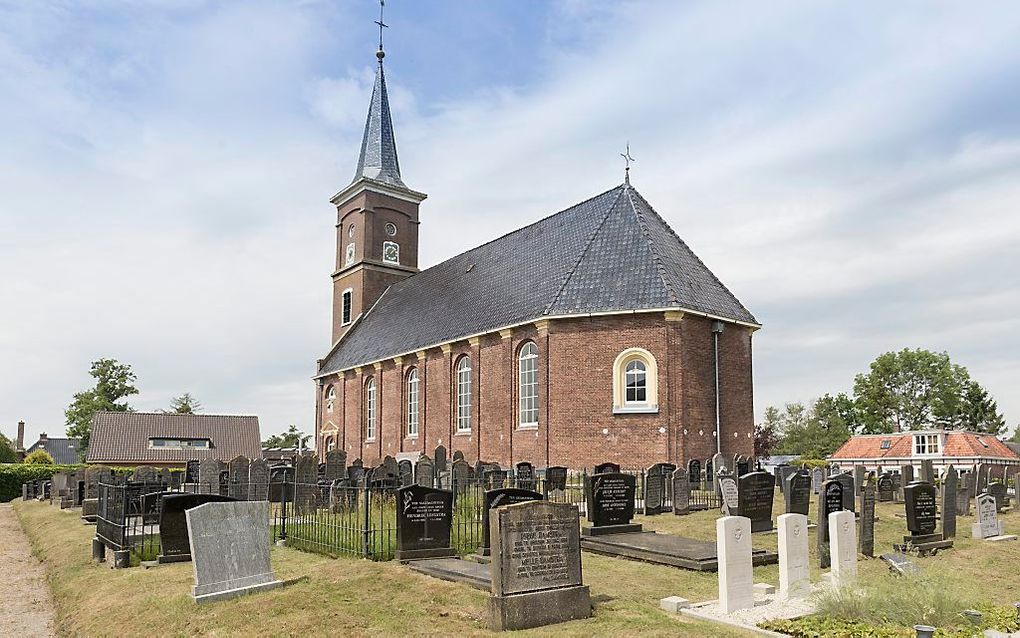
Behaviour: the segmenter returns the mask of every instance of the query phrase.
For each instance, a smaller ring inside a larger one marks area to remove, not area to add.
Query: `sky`
[[[621,183],[625,143],[635,159],[631,182],[765,326],[754,337],[755,410],[851,389],[854,378],[880,353],[912,346],[947,352],[993,394],[1012,429],[1020,418],[1020,4],[1008,2],[726,2],[388,0],[386,8],[386,69],[403,179],[429,196],[421,207],[420,266],[429,266]],[[89,362],[107,356],[132,365],[140,393],[129,401],[137,410],[159,410],[184,391],[197,396],[208,413],[257,414],[265,437],[293,423],[312,431],[315,361],[329,350],[335,211],[328,200],[353,178],[373,78],[379,5],[373,1],[0,2],[0,431],[12,438],[18,420],[26,420],[29,443],[41,432],[60,436],[73,393],[90,387]]]

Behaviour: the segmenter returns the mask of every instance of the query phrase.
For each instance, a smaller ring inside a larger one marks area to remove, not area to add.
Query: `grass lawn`
[[[188,594],[194,579],[190,563],[118,570],[90,562],[90,541],[95,527],[82,525],[77,517],[39,502],[17,502],[15,507],[38,556],[44,561],[58,609],[57,630],[63,635],[118,635],[133,634],[186,635],[285,635],[327,631],[333,635],[424,634],[485,634],[486,593],[416,574],[393,562],[381,563],[349,558],[333,559],[288,548],[273,548],[272,565],[280,579],[299,579],[284,588],[236,600],[196,606]],[[583,553],[584,577],[596,602],[594,618],[521,633],[528,634],[742,636],[747,634],[684,620],[658,610],[658,599],[675,594],[697,601],[716,598],[717,581],[715,573],[700,573]],[[1020,599],[1020,542],[993,544],[969,539],[971,517],[959,519],[956,547],[933,558],[916,559],[922,566],[937,565],[951,570],[960,587],[978,590],[988,603],[1010,604]],[[702,512],[681,518],[669,514],[636,518],[648,529],[713,540],[716,512]],[[906,530],[901,504],[878,504],[876,553],[889,551]],[[894,578],[881,561],[861,559],[861,579]],[[755,568],[755,581],[778,584],[777,566]],[[775,534],[755,534],[755,546],[776,550]],[[1020,533],[1020,513],[1004,514],[1007,533]],[[777,498],[775,514],[783,512]]]

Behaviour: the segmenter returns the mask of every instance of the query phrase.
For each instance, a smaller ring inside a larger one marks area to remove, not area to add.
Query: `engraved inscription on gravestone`
[[[691,484],[686,470],[681,468],[674,471],[672,475],[673,509],[675,515],[685,515],[690,513],[690,494]]]
[[[453,492],[419,485],[411,485],[399,489],[397,493],[397,560],[407,560],[419,558],[433,558],[454,556],[455,552],[451,548],[451,536]]]
[[[733,476],[725,469],[716,475],[716,481],[717,487],[721,496],[723,516],[735,516],[739,514],[739,491],[737,483]]]
[[[666,476],[664,472],[663,464],[655,464],[645,472],[644,482],[644,515],[650,515],[658,514],[664,511],[665,496],[666,488]]]
[[[773,530],[772,514],[774,499],[774,476],[765,471],[757,471],[740,476],[738,487],[738,508],[741,516],[751,519],[751,533]]]
[[[824,481],[818,500],[818,516],[816,532],[817,548],[821,568],[827,568],[830,564],[828,515],[834,512],[843,510],[843,484],[834,478]]]
[[[634,475],[619,473],[594,474],[590,479],[591,487],[591,499],[588,509],[588,519],[597,527],[629,524],[634,515],[634,504],[636,481]]]
[[[562,491],[566,489],[566,483],[568,471],[566,467],[560,466],[553,466],[546,469],[545,476],[545,486],[547,493],[556,490]]]
[[[484,492],[482,514],[482,543],[478,551],[483,555],[488,555],[491,544],[489,533],[489,521],[492,510],[498,507],[518,503],[543,499],[543,495],[535,491],[515,488],[501,488]]]
[[[809,474],[805,469],[787,476],[787,484],[784,490],[784,497],[786,513],[792,513],[808,515],[812,485],[812,480]]]
[[[936,490],[932,484],[923,482],[914,482],[904,488],[905,508],[908,530],[914,535],[926,535],[934,533],[936,526]]]

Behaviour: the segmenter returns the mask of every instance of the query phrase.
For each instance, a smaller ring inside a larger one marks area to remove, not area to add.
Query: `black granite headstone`
[[[697,488],[700,484],[702,480],[701,469],[701,464],[700,460],[694,459],[688,463],[688,479],[691,485]]]
[[[844,510],[844,487],[842,482],[833,478],[823,482],[822,488],[818,496],[818,517],[816,534],[817,540],[817,549],[819,556],[821,568],[827,568],[830,564],[828,525],[828,517],[830,513]]]
[[[451,491],[437,489],[420,485],[408,485],[397,490],[397,548],[396,559],[401,560],[448,557],[455,555],[451,546],[451,532],[453,517],[453,495]]]
[[[773,509],[775,480],[773,475],[764,471],[757,471],[741,475],[738,480],[738,508],[740,515],[751,519],[751,533],[773,530],[772,513]]]
[[[615,463],[607,462],[596,465],[593,471],[593,474],[611,473],[616,473],[620,472],[620,465]]]
[[[904,493],[907,527],[913,536],[934,534],[936,527],[936,489],[931,483],[916,481],[904,487]]]
[[[482,544],[479,550],[483,555],[487,555],[491,546],[489,524],[490,510],[500,506],[536,500],[543,500],[542,494],[532,490],[513,488],[501,488],[493,490],[487,490],[484,494],[482,516]]]
[[[215,494],[201,494],[184,493],[173,495],[165,495],[162,499],[162,503],[159,522],[159,529],[161,553],[157,560],[162,563],[171,562],[187,561],[191,559],[190,552],[189,536],[185,511],[206,503],[235,501],[236,499]]]
[[[568,468],[561,466],[553,466],[547,468],[545,472],[545,485],[547,491],[559,490],[561,491],[566,489],[566,483],[568,472]]]
[[[595,527],[618,525],[628,525],[634,516],[634,506],[636,486],[636,479],[633,475],[620,473],[604,473],[591,476],[591,498],[588,504],[588,520],[592,522]]]
[[[801,470],[788,476],[786,480],[786,485],[783,492],[786,513],[792,513],[808,515],[811,495],[812,493],[812,479],[810,473],[806,470]]]
[[[529,462],[520,462],[515,465],[515,470],[516,488],[533,490],[535,487],[535,478],[534,465]]]

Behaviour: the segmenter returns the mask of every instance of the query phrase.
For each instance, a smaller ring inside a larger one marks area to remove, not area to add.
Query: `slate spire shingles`
[[[395,139],[388,100],[382,56],[378,57],[378,65],[357,168],[353,181],[363,178],[379,181],[392,185],[406,188],[401,179]]]
[[[550,316],[670,308],[689,310],[757,326],[757,321],[629,184],[623,184],[556,214],[452,258],[393,285],[329,353],[318,370],[323,375],[474,335]]]

